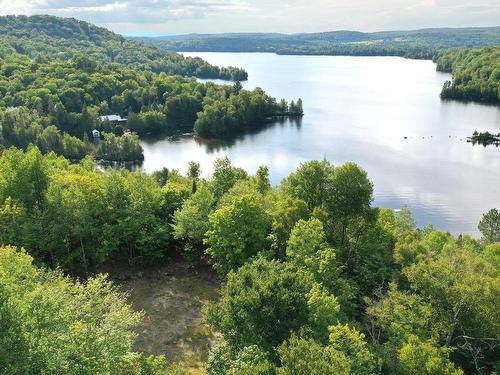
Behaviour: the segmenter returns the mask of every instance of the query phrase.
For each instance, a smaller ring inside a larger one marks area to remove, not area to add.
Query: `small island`
[[[472,137],[468,137],[467,141],[473,143],[475,146],[475,144],[479,144],[484,146],[491,145],[495,145],[498,147],[500,144],[500,132],[496,135],[488,132],[484,132],[479,133],[478,131],[474,131]]]

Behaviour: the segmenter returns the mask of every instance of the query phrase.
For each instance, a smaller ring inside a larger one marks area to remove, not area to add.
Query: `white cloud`
[[[89,6],[75,6],[59,8],[50,8],[45,10],[56,12],[67,13],[72,14],[82,12],[110,12],[115,11],[121,9],[127,9],[129,4],[121,2],[116,2],[114,3],[110,3],[101,5]]]
[[[500,1],[494,0],[307,0],[150,0],[0,0],[0,14],[31,14],[40,13],[74,17],[92,22],[112,29],[119,32],[216,32],[239,31],[278,31],[282,32],[321,31],[341,29],[353,29],[365,31],[396,29],[410,29],[428,27],[492,26],[500,23]]]

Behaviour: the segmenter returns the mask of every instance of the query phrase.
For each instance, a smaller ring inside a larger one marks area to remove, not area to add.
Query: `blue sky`
[[[80,1],[68,0],[0,0],[0,14],[50,14],[81,19],[106,27],[114,31],[131,35],[157,35],[196,32],[208,33],[229,32],[312,32],[344,29],[366,31],[371,31],[436,27],[495,26],[500,25],[500,0],[310,0],[306,1],[254,0],[84,0]]]

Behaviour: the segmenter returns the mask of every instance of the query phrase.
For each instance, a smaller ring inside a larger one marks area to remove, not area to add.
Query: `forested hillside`
[[[0,149],[13,146],[26,150],[29,144],[35,144],[45,153],[52,151],[72,159],[80,159],[87,155],[110,161],[137,161],[143,158],[138,136],[132,134],[124,136],[123,126],[113,127],[108,123],[99,121],[100,115],[117,114],[128,118],[128,129],[139,135],[181,131],[196,131],[201,137],[223,137],[260,125],[269,117],[280,115],[302,115],[302,103],[278,102],[259,89],[250,92],[242,89],[240,82],[225,86],[198,82],[193,79],[173,74],[221,77],[221,73],[241,74],[231,68],[227,71],[212,67],[200,59],[186,59],[174,53],[167,54],[137,42],[128,41],[106,30],[78,21],[45,16],[21,17],[0,17],[0,41],[4,46],[4,53],[0,55]],[[95,128],[104,134],[102,142],[92,142],[92,132]]]
[[[494,46],[481,49],[466,49],[450,50],[440,55],[437,61],[437,69],[441,71],[452,72],[452,82],[445,82],[441,95],[445,99],[455,99],[467,101],[480,101],[495,104],[500,104],[500,46]]]
[[[485,214],[479,226],[484,238],[479,240],[466,236],[455,237],[431,227],[416,228],[411,212],[372,207],[373,187],[365,171],[351,162],[337,167],[324,160],[304,163],[277,187],[270,186],[267,167],[261,166],[253,177],[226,159],[216,160],[211,180],[200,179],[199,164],[190,163],[187,175],[165,170],[151,175],[123,170],[101,171],[89,158],[76,165],[52,154],[44,156],[33,146],[26,152],[9,149],[0,158],[0,245],[17,245],[0,249],[0,367],[14,374],[63,372],[73,374],[117,373],[182,375],[184,370],[160,357],[147,357],[131,351],[132,329],[140,318],[104,278],[97,276],[76,284],[59,274],[33,267],[29,256],[18,249],[23,246],[37,264],[87,278],[106,266],[124,262],[131,265],[161,264],[180,251],[189,263],[211,265],[221,281],[220,299],[207,307],[205,319],[220,338],[209,354],[206,369],[209,375],[238,374],[452,375],[469,374],[494,374],[498,369],[500,294],[499,265],[500,215],[496,209]]]
[[[196,76],[202,78],[218,78],[230,80],[247,80],[247,75],[244,70],[236,68],[221,68],[213,66],[198,58],[187,58],[172,52],[165,52],[138,42],[129,40],[110,31],[79,20],[42,15],[32,16],[0,16],[0,58],[4,58],[13,52],[25,55],[31,58],[35,58],[40,55],[65,61],[82,54],[102,64],[113,62],[148,71],[186,76]]]
[[[142,37],[137,39],[166,50],[175,51],[249,52],[271,52],[279,54],[328,55],[381,56],[398,56],[423,59],[433,59],[442,48],[477,47],[500,44],[500,26],[491,28],[427,29],[408,31],[394,31],[367,33],[352,31],[340,31],[317,33],[284,34],[272,33],[214,34],[193,34],[150,38]]]

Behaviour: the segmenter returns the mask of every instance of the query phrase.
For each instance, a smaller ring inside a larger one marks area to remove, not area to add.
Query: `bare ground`
[[[129,293],[129,299],[134,308],[145,313],[143,321],[137,331],[138,335],[133,350],[157,355],[164,354],[171,361],[177,362],[189,374],[205,374],[204,367],[210,347],[216,342],[217,338],[202,321],[202,309],[211,301],[217,298],[218,283],[212,271],[208,268],[192,268],[184,262],[176,260],[160,268],[141,270],[128,270],[120,273],[121,281],[117,281],[121,289]]]

